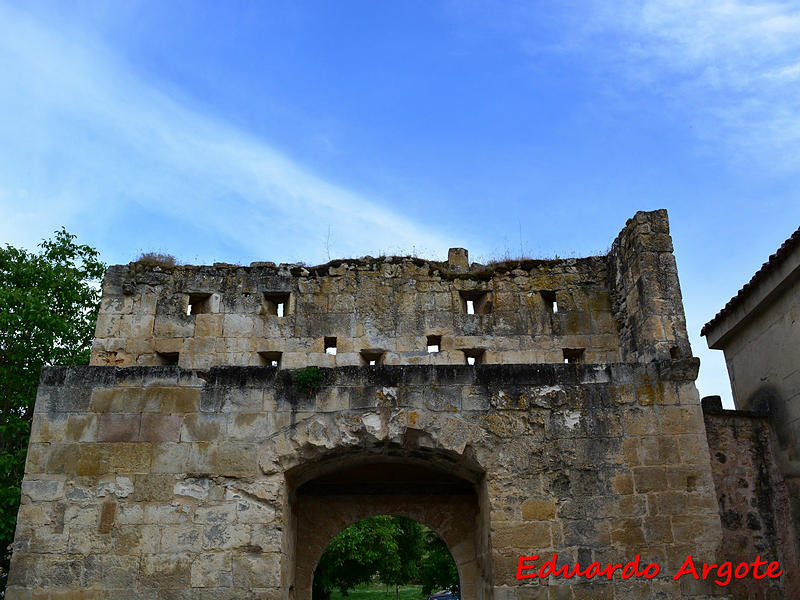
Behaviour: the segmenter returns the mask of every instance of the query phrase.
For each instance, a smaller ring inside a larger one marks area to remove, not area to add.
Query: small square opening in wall
[[[264,292],[262,302],[262,306],[264,314],[280,317],[286,316],[289,312],[289,308],[290,292]]]
[[[543,300],[548,310],[553,313],[558,313],[558,306],[555,291],[541,291],[540,293]]]
[[[428,335],[426,343],[428,353],[439,353],[441,346],[441,339],[442,339],[440,335]]]
[[[472,349],[464,349],[462,350],[465,356],[465,360],[468,365],[472,365],[481,364],[484,362],[485,350],[480,348],[474,348]]]
[[[160,366],[177,366],[179,361],[179,352],[157,352],[156,354],[157,364]]]
[[[361,360],[363,366],[376,366],[382,364],[383,361],[384,351],[379,349],[365,349],[360,352]]]
[[[488,291],[477,290],[459,291],[461,300],[462,310],[465,314],[473,314],[484,315],[491,312],[491,299]]]
[[[324,345],[325,353],[331,355],[337,355],[337,337],[324,337]]]
[[[263,351],[259,353],[263,365],[268,366],[280,368],[280,365],[282,353],[278,351]]]
[[[585,348],[564,348],[563,353],[564,363],[570,363],[570,364],[583,362],[584,358]]]
[[[205,293],[201,294],[189,294],[186,315],[203,314],[211,313],[211,304],[210,302],[211,294]]]

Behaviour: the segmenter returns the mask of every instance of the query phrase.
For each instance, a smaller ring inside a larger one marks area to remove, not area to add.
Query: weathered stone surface
[[[570,586],[556,579],[533,584],[515,579],[519,555],[558,553],[569,560],[625,562],[638,553],[674,566],[683,552],[716,559],[722,537],[702,414],[693,381],[698,362],[690,356],[677,280],[663,212],[640,213],[627,224],[608,256],[548,261],[530,260],[471,267],[459,251],[448,264],[409,258],[362,259],[309,268],[293,265],[183,267],[162,271],[135,264],[109,269],[91,367],[45,368],[37,404],[7,597],[64,598],[97,593],[97,598],[309,599],[314,568],[330,539],[346,526],[373,514],[399,514],[418,520],[441,535],[459,566],[464,599],[705,598],[717,592],[712,582],[675,587],[665,578],[635,585],[622,579]],[[185,314],[191,296],[215,297],[197,314]],[[305,386],[291,368],[322,367]]]
[[[797,536],[792,517],[791,494],[782,476],[773,448],[772,434],[767,415],[742,412],[708,409],[704,416],[712,467],[713,485],[698,478],[692,480],[692,485],[703,485],[716,491],[718,502],[708,506],[709,510],[718,510],[721,518],[724,545],[729,548],[730,560],[750,562],[757,554],[768,560],[779,560],[786,575],[779,580],[771,581],[768,586],[751,579],[734,580],[730,585],[732,593],[742,597],[759,595],[790,598],[800,597],[800,551],[794,543]]]

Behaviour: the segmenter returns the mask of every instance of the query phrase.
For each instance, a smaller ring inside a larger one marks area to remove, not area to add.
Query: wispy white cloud
[[[0,5],[0,101],[5,109],[0,117],[0,190],[0,205],[5,218],[0,220],[0,240],[25,241],[26,229],[44,221],[58,225],[87,214],[101,228],[105,220],[145,211],[187,223],[193,229],[263,259],[325,259],[325,240],[329,227],[333,233],[331,251],[343,255],[414,247],[441,255],[449,244],[440,233],[403,216],[401,210],[387,207],[385,199],[371,199],[318,176],[265,141],[225,122],[163,86],[147,81],[95,39],[64,35],[48,25]],[[135,241],[136,230],[119,232]]]
[[[800,5],[796,2],[724,0],[589,0],[572,3],[535,3],[510,0],[501,6],[479,0],[452,0],[450,14],[465,29],[476,28],[515,38],[519,48],[537,64],[553,64],[546,60],[555,56],[564,57],[574,79],[577,72],[589,72],[595,75],[598,88],[603,87],[609,101],[615,100],[625,108],[672,111],[671,116],[692,124],[704,147],[727,158],[758,162],[762,166],[796,170],[800,163],[800,95],[796,87],[800,73]],[[657,107],[650,104],[659,99],[664,101]]]
[[[732,155],[779,167],[796,168],[800,163],[800,100],[796,85],[800,70],[800,8],[796,3],[764,2],[747,2],[740,0],[627,0],[619,2],[594,2],[588,18],[582,21],[579,39],[594,46],[602,35],[606,40],[599,54],[604,66],[622,77],[632,86],[645,86],[670,98],[677,110],[689,115],[699,134],[718,151],[721,143],[730,149]]]

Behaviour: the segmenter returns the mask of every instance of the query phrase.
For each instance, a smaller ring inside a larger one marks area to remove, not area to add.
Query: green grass
[[[378,584],[365,584],[349,592],[347,596],[343,596],[335,589],[331,596],[331,600],[395,600],[395,590],[392,585],[389,589],[389,595],[386,594],[386,586]],[[399,600],[424,600],[425,596],[422,595],[421,586],[415,586],[400,586],[399,591]]]

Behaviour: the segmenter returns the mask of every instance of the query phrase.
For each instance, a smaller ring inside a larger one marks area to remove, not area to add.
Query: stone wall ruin
[[[370,514],[400,514],[420,521],[439,533],[457,561],[464,599],[705,598],[721,590],[710,582],[670,579],[687,555],[711,562],[719,556],[722,532],[702,411],[694,382],[699,362],[691,356],[665,210],[638,214],[627,223],[606,257],[468,265],[466,250],[452,249],[447,263],[395,257],[338,261],[318,267],[270,265],[156,268],[133,264],[108,270],[91,366],[45,368],[37,399],[7,598],[308,599],[316,561],[332,535]],[[651,580],[517,580],[518,556],[556,552],[567,562],[625,562],[638,555],[661,566],[662,574]],[[320,380],[301,387],[296,374],[310,366],[320,367]]]

